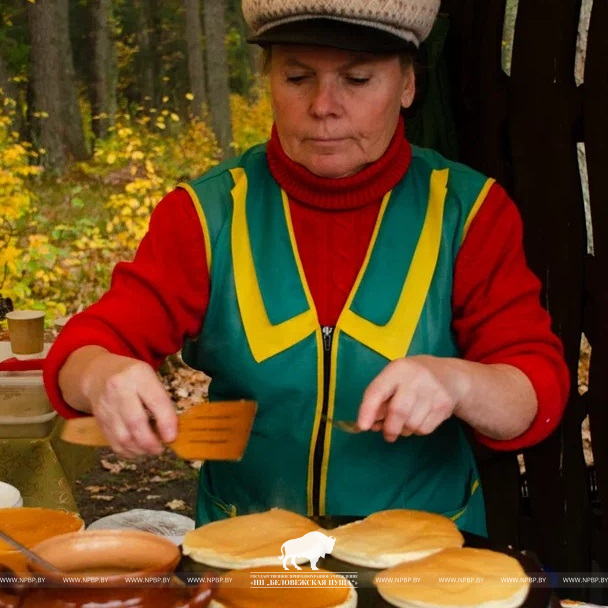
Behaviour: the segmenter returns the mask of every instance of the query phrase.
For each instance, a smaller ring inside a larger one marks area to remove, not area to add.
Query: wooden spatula
[[[176,440],[168,445],[179,457],[188,460],[239,460],[245,451],[258,405],[253,401],[240,400],[203,403],[195,405],[179,416],[178,434]],[[61,438],[66,442],[97,447],[108,446],[108,441],[98,425],[94,416],[66,420],[61,433]]]

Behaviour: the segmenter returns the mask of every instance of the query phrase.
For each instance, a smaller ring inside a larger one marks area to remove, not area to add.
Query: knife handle
[[[85,417],[75,418],[65,420],[61,433],[61,439],[67,442],[77,444],[89,446],[100,447],[110,446],[109,442],[101,430],[94,415]]]

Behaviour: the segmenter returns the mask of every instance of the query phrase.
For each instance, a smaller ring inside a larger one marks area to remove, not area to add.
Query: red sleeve
[[[569,391],[569,373],[563,358],[563,348],[559,339],[551,330],[551,319],[540,303],[540,282],[527,266],[522,243],[522,222],[517,208],[500,186],[494,184],[472,223],[456,260],[453,294],[453,326],[463,358],[476,362],[509,364],[522,370],[531,381],[537,395],[538,407],[537,415],[528,430],[515,439],[504,441],[493,440],[476,432],[479,442],[496,450],[518,450],[538,443],[554,431],[562,417]]]
[[[86,345],[99,345],[114,353],[140,359],[158,368],[166,356],[179,351],[186,336],[193,336],[198,333],[207,308],[209,296],[209,281],[203,232],[193,203],[185,190],[176,189],[165,197],[157,206],[151,216],[148,232],[142,240],[132,262],[117,264],[113,272],[110,289],[99,301],[71,319],[58,336],[46,358],[43,372],[46,391],[53,406],[62,417],[73,417],[81,414],[64,402],[58,383],[58,373],[68,356],[76,349]]]

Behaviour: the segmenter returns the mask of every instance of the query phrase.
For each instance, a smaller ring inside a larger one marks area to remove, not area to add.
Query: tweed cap
[[[419,46],[430,32],[440,7],[440,0],[242,0],[243,15],[253,34],[249,41],[263,46],[275,43],[294,44],[312,44],[332,46],[349,50],[365,50],[371,52],[393,52]]]

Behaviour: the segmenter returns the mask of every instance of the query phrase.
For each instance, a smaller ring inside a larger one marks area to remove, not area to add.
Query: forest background
[[[272,116],[267,91],[259,74],[256,48],[246,43],[247,29],[240,10],[240,0],[3,0],[0,4],[0,296],[11,297],[16,308],[46,309],[46,321],[74,313],[95,301],[108,288],[114,263],[130,259],[146,230],[151,210],[179,181],[191,179],[228,157],[269,138]]]

